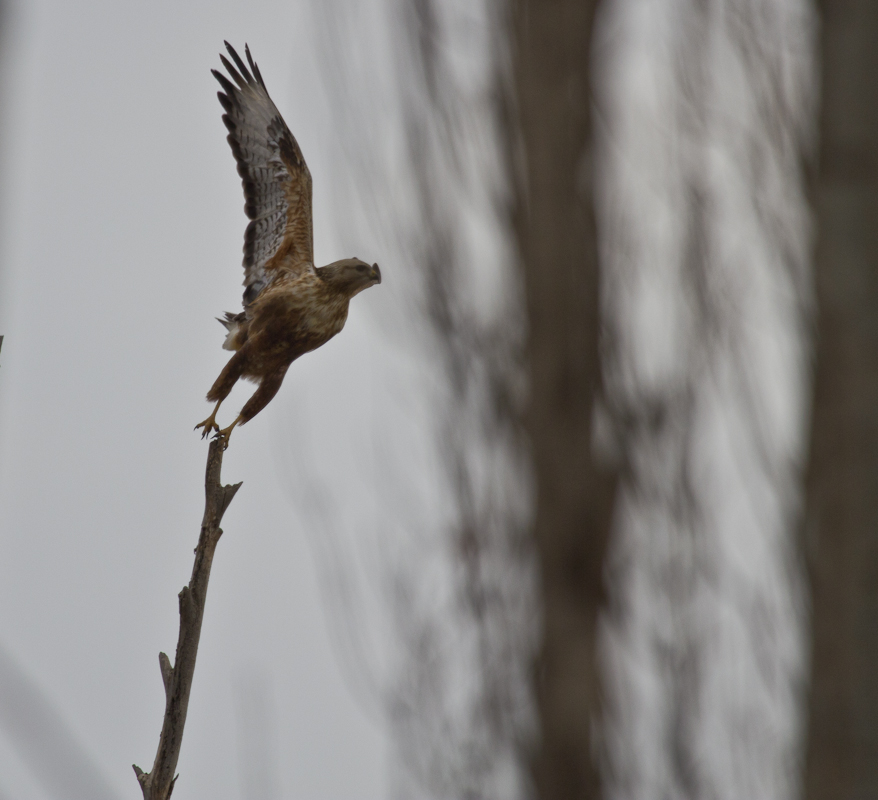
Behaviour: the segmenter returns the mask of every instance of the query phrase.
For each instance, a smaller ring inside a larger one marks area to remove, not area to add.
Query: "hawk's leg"
[[[213,429],[219,431],[219,425],[215,422],[216,415],[222,402],[222,399],[217,401],[214,410],[208,418],[195,426],[195,429],[203,428],[202,434],[202,438],[207,437]]]
[[[243,348],[232,356],[223,369],[208,393],[207,398],[211,402],[224,400],[231,391],[238,379],[242,376],[247,361],[246,349]]]
[[[232,424],[226,428],[221,430],[218,429],[215,438],[223,440],[223,450],[228,447],[230,435],[235,426],[242,422],[242,416],[240,413]]]
[[[221,404],[231,391],[237,381],[243,373],[246,361],[243,350],[237,352],[230,358],[211,388],[207,396],[208,401],[217,402],[212,413],[207,419],[195,426],[195,430],[203,427],[202,438],[208,436],[213,429],[219,431],[219,426],[216,422],[216,415]]]
[[[232,430],[239,424],[243,424],[251,419],[266,406],[279,390],[289,365],[287,365],[270,373],[263,378],[257,390],[244,406],[241,412],[232,424],[226,428],[217,431],[216,438],[224,439],[224,446],[228,447],[229,440]]]
[[[242,423],[247,422],[259,413],[271,400],[275,396],[281,385],[289,365],[286,365],[266,375],[261,381],[259,387],[244,406],[241,412],[240,417]]]

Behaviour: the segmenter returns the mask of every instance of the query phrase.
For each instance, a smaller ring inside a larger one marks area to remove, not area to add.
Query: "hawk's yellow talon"
[[[231,433],[235,426],[241,422],[241,415],[239,415],[231,425],[224,429],[217,429],[217,432],[214,437],[216,439],[220,439],[224,440],[224,449],[227,449]]]
[[[219,427],[212,416],[204,421],[196,425],[194,429],[203,428],[202,434],[202,438],[206,438],[212,430],[219,430]]]
[[[202,438],[206,438],[211,432],[213,430],[219,431],[219,425],[216,423],[215,418],[222,401],[219,401],[216,405],[211,415],[202,422],[196,425],[194,429],[203,428],[202,434]]]

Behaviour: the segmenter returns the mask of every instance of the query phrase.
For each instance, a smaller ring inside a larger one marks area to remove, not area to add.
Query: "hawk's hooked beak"
[[[380,268],[376,262],[372,267],[371,277],[379,284],[381,283],[381,275]]]

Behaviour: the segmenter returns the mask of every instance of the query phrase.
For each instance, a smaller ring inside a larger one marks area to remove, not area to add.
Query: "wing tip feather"
[[[220,54],[220,59],[223,65],[229,74],[238,86],[236,87],[240,90],[245,88],[248,84],[248,83],[245,79],[224,55]]]
[[[245,54],[252,71],[256,79],[263,89],[266,89],[265,84],[258,66],[254,60],[249,49],[249,45],[245,42]]]
[[[216,80],[217,80],[231,101],[234,101],[235,95],[240,91],[227,77],[217,70],[213,69],[211,71]]]
[[[236,50],[227,42],[225,42],[226,48],[228,52],[247,84],[253,84],[254,80],[243,60],[240,57]],[[223,57],[221,54],[221,60]]]

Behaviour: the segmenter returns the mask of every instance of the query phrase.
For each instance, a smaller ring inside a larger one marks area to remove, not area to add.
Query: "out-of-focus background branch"
[[[606,719],[610,796],[737,797],[795,797],[805,658],[804,594],[793,532],[800,505],[811,298],[808,264],[810,239],[802,163],[812,146],[812,19],[804,5],[732,1],[723,3],[677,2],[647,12],[622,3],[606,14],[602,76],[604,261],[610,413],[624,468],[616,535],[607,569],[614,589],[605,622],[605,669],[613,677]]]
[[[239,296],[240,197],[208,73],[223,37],[247,40],[314,174],[317,261],[356,255],[381,264],[385,282],[353,311],[342,336],[295,367],[281,394],[226,457],[226,471],[254,487],[230,509],[227,524],[248,533],[229,542],[202,637],[204,680],[194,691],[178,796],[231,797],[256,785],[269,797],[528,798],[850,798],[876,795],[874,570],[875,486],[874,314],[875,12],[867,1],[813,6],[805,0],[481,0],[177,5],[125,11],[86,3],[72,16],[48,2],[10,15],[20,32],[6,58],[5,181],[0,408],[4,532],[0,605],[13,611],[0,636],[32,686],[43,685],[93,780],[124,792],[131,755],[155,745],[141,734],[162,693],[150,660],[172,637],[173,608],[153,605],[186,579],[170,565],[181,562],[203,450],[186,438],[222,354],[212,318]],[[7,715],[0,744],[0,792],[23,799],[52,796],[52,775],[17,746],[21,715]],[[64,446],[41,442],[63,407]],[[137,469],[125,454],[133,430],[144,432]]]
[[[538,616],[540,646],[530,679],[538,710],[538,736],[530,756],[533,789],[538,797],[597,797],[600,789],[596,736],[601,694],[596,644],[599,614],[605,601],[604,558],[612,525],[616,490],[615,464],[601,457],[592,440],[592,422],[602,402],[600,299],[594,185],[595,151],[592,118],[591,42],[596,3],[579,0],[535,4],[526,0],[511,4],[510,49],[512,53],[510,136],[517,156],[513,229],[524,276],[527,316],[526,377],[529,389],[523,420],[527,433],[535,490],[531,531],[539,573]]]
[[[878,246],[878,113],[875,102],[878,55],[872,45],[878,28],[878,7],[863,1],[844,4],[820,3],[822,49],[821,108],[819,120],[819,154],[813,177],[813,197],[817,236],[814,266],[818,313],[811,432],[804,538],[812,590],[812,668],[804,796],[809,798],[870,796],[878,790],[878,642],[875,623],[878,618],[878,426]]]

